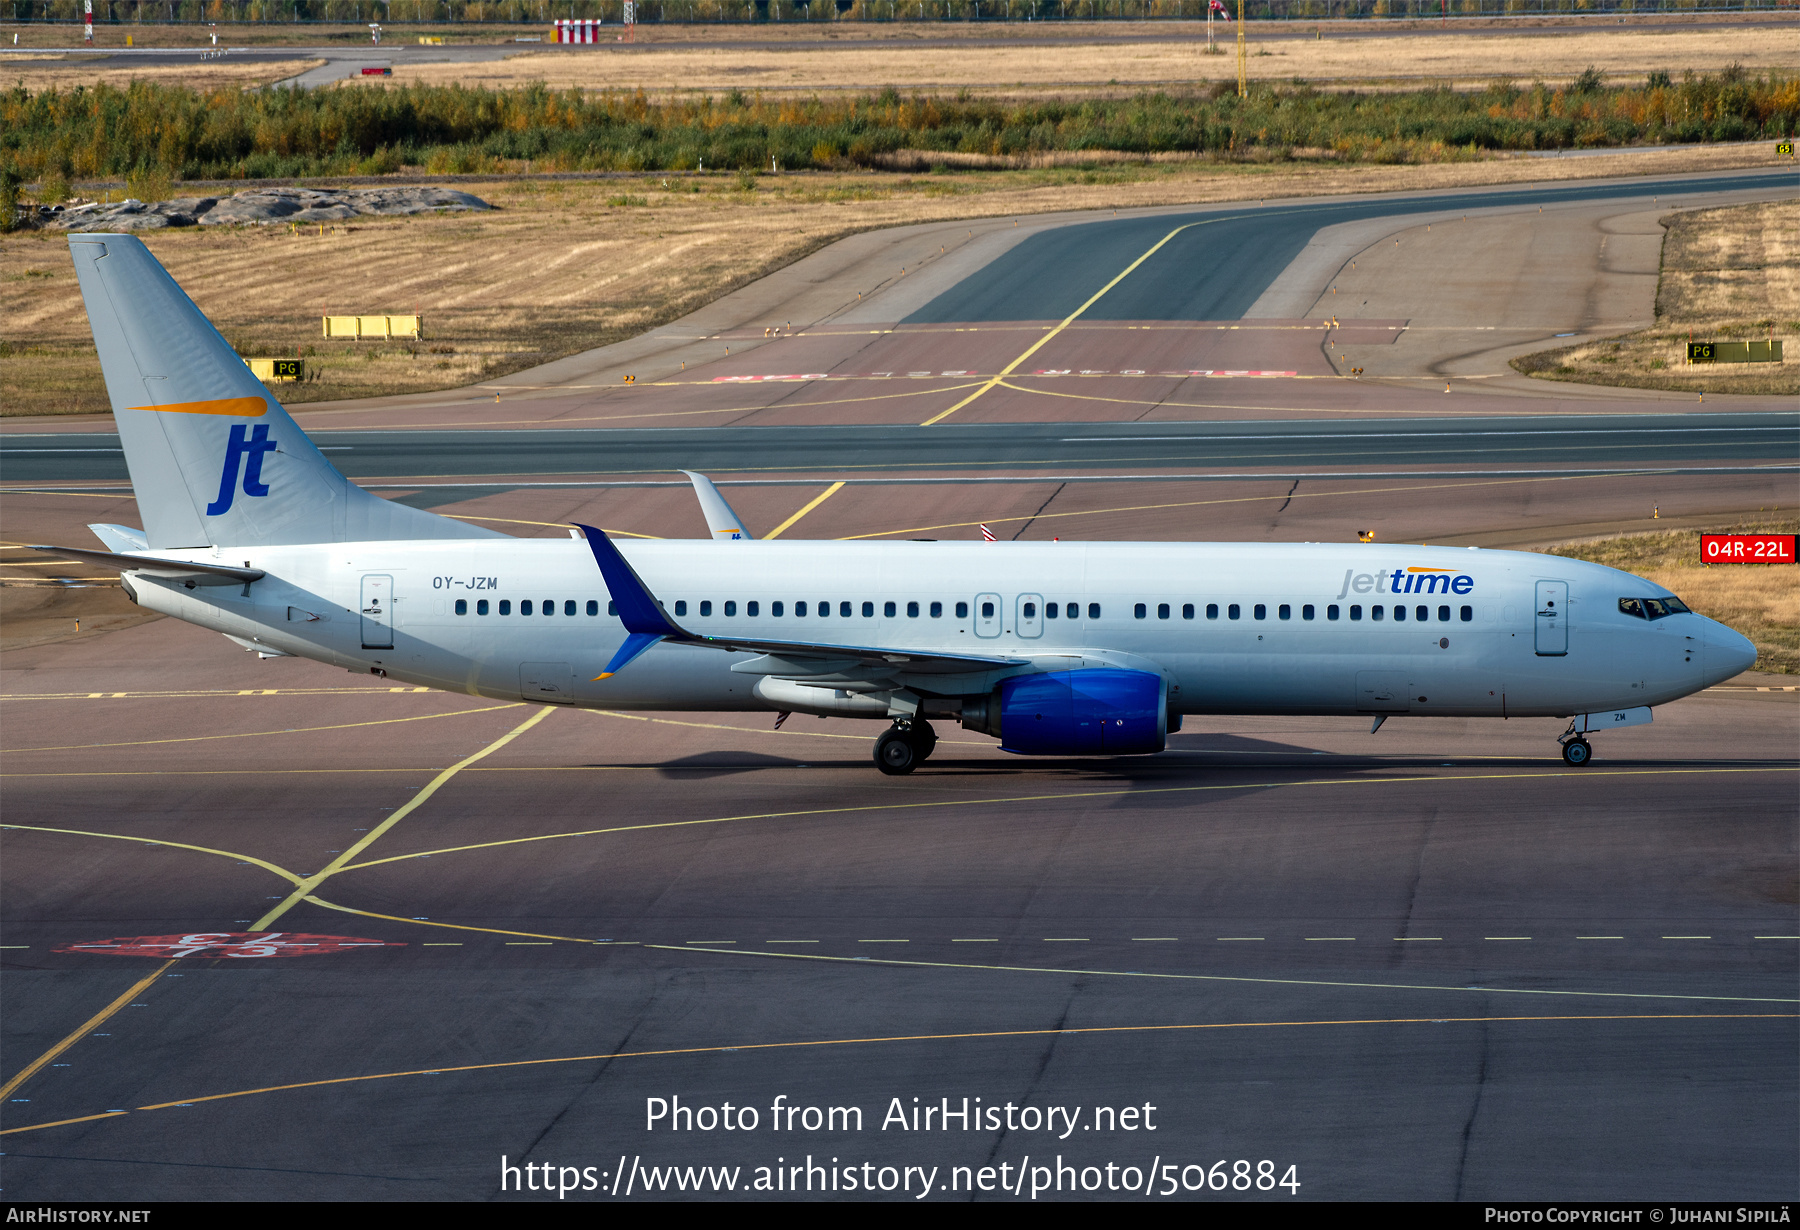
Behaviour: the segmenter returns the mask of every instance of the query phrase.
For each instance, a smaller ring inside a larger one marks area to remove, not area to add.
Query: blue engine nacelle
[[[1098,667],[1079,670],[1021,675],[1006,679],[987,699],[963,702],[962,726],[998,736],[1005,751],[1028,755],[1119,755],[1156,753],[1164,750],[1168,728],[1166,682],[1160,675],[1131,669]]]

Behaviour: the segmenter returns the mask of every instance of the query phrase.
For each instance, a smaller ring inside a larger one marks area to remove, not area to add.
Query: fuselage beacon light
[[[81,233],[69,241],[144,526],[92,526],[107,549],[39,548],[117,569],[136,603],[219,632],[263,657],[300,656],[419,685],[505,699],[603,709],[797,712],[889,722],[873,749],[882,772],[908,773],[934,750],[933,718],[957,720],[1022,755],[1133,755],[1159,752],[1187,714],[1358,716],[1420,716],[1569,718],[1559,741],[1569,764],[1586,763],[1593,730],[1648,723],[1652,709],[1748,669],[1755,647],[1650,581],[1594,564],[1533,554],[1449,548],[1311,544],[757,541],[706,478],[692,474],[712,538],[618,542],[587,526],[584,539],[518,539],[370,496],[334,469],[136,238]]]

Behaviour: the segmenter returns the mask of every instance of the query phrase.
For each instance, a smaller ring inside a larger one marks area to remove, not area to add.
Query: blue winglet
[[[662,635],[651,633],[630,633],[601,674],[595,677],[597,681],[611,677],[642,653],[665,639]]]
[[[604,532],[595,527],[574,523],[585,535],[622,623],[630,634],[597,680],[611,676],[649,648],[665,638],[689,640],[689,634],[671,621],[645,585]]]

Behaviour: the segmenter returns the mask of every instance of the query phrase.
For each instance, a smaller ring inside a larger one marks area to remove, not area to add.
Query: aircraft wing
[[[150,556],[41,545],[33,545],[28,549],[54,556],[124,572],[142,572],[152,576],[210,586],[245,584],[262,579],[266,574],[263,570],[161,558]]]
[[[682,473],[689,477],[701,507],[711,535],[714,540],[736,540],[749,539],[755,537],[744,529],[742,520],[730,506],[709,478],[696,472],[683,470]]]
[[[818,642],[707,635],[692,632],[675,623],[602,530],[576,523],[584,533],[629,636],[599,678],[608,678],[650,647],[662,641],[765,655],[767,660],[753,665],[754,672],[799,677],[839,674],[857,667],[874,667],[882,671],[942,674],[972,673],[1028,664],[1029,659],[997,655],[980,655]]]

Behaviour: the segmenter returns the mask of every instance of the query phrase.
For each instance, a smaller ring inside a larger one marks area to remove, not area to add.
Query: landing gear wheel
[[[914,719],[911,729],[911,738],[914,745],[917,761],[922,763],[932,755],[939,740],[930,724],[922,719]]]
[[[1591,745],[1585,740],[1577,738],[1565,742],[1562,746],[1562,755],[1565,762],[1571,766],[1578,767],[1584,766],[1591,760],[1592,752]]]
[[[874,746],[873,756],[877,767],[884,775],[903,775],[911,773],[922,759],[910,738],[909,733],[896,728],[890,728],[879,737]]]

